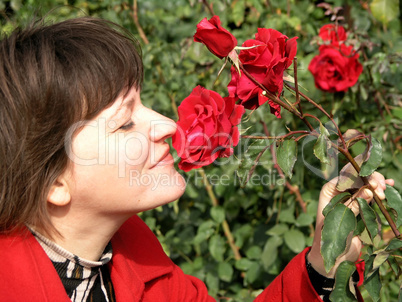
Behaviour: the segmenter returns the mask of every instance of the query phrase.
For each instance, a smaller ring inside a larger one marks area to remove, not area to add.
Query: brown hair
[[[25,224],[38,226],[47,233],[54,229],[48,216],[46,201],[50,188],[57,178],[67,167],[68,159],[64,146],[64,140],[67,130],[76,122],[93,118],[102,110],[110,105],[118,96],[127,92],[132,87],[141,88],[143,71],[140,49],[136,40],[122,28],[110,22],[96,18],[84,17],[47,25],[40,21],[35,22],[26,29],[18,28],[0,42],[0,191],[0,233],[8,232]]]

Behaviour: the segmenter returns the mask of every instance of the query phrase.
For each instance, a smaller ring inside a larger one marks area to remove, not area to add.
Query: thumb
[[[325,184],[322,188],[320,192],[318,209],[319,213],[322,213],[322,211],[325,207],[331,200],[332,198],[341,193],[341,192],[336,189],[336,186],[338,178],[334,178]]]

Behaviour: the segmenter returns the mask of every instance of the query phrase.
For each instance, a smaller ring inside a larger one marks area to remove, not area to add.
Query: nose
[[[167,138],[171,137],[175,134],[177,127],[176,123],[171,119],[156,112],[150,109],[147,109],[151,112],[149,112],[150,116],[150,138],[153,142],[157,142],[166,140]]]

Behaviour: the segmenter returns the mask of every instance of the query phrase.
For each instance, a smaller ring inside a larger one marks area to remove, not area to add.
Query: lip
[[[173,160],[173,156],[170,153],[170,149],[168,148],[164,154],[162,156],[157,162],[156,164],[151,167],[152,168],[159,166],[164,166],[173,164],[174,158]]]

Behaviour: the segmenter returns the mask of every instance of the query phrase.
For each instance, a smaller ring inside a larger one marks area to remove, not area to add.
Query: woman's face
[[[177,128],[173,121],[142,105],[139,92],[133,87],[127,95],[117,99],[112,106],[102,111],[95,119],[85,122],[81,130],[73,136],[72,143],[66,138],[66,146],[69,156],[72,161],[68,183],[73,206],[104,215],[119,214],[130,216],[136,213],[157,207],[177,199],[183,194],[185,187],[185,181],[173,166],[173,158],[170,153],[169,146],[165,140],[173,135]],[[81,127],[82,123],[76,126]]]

